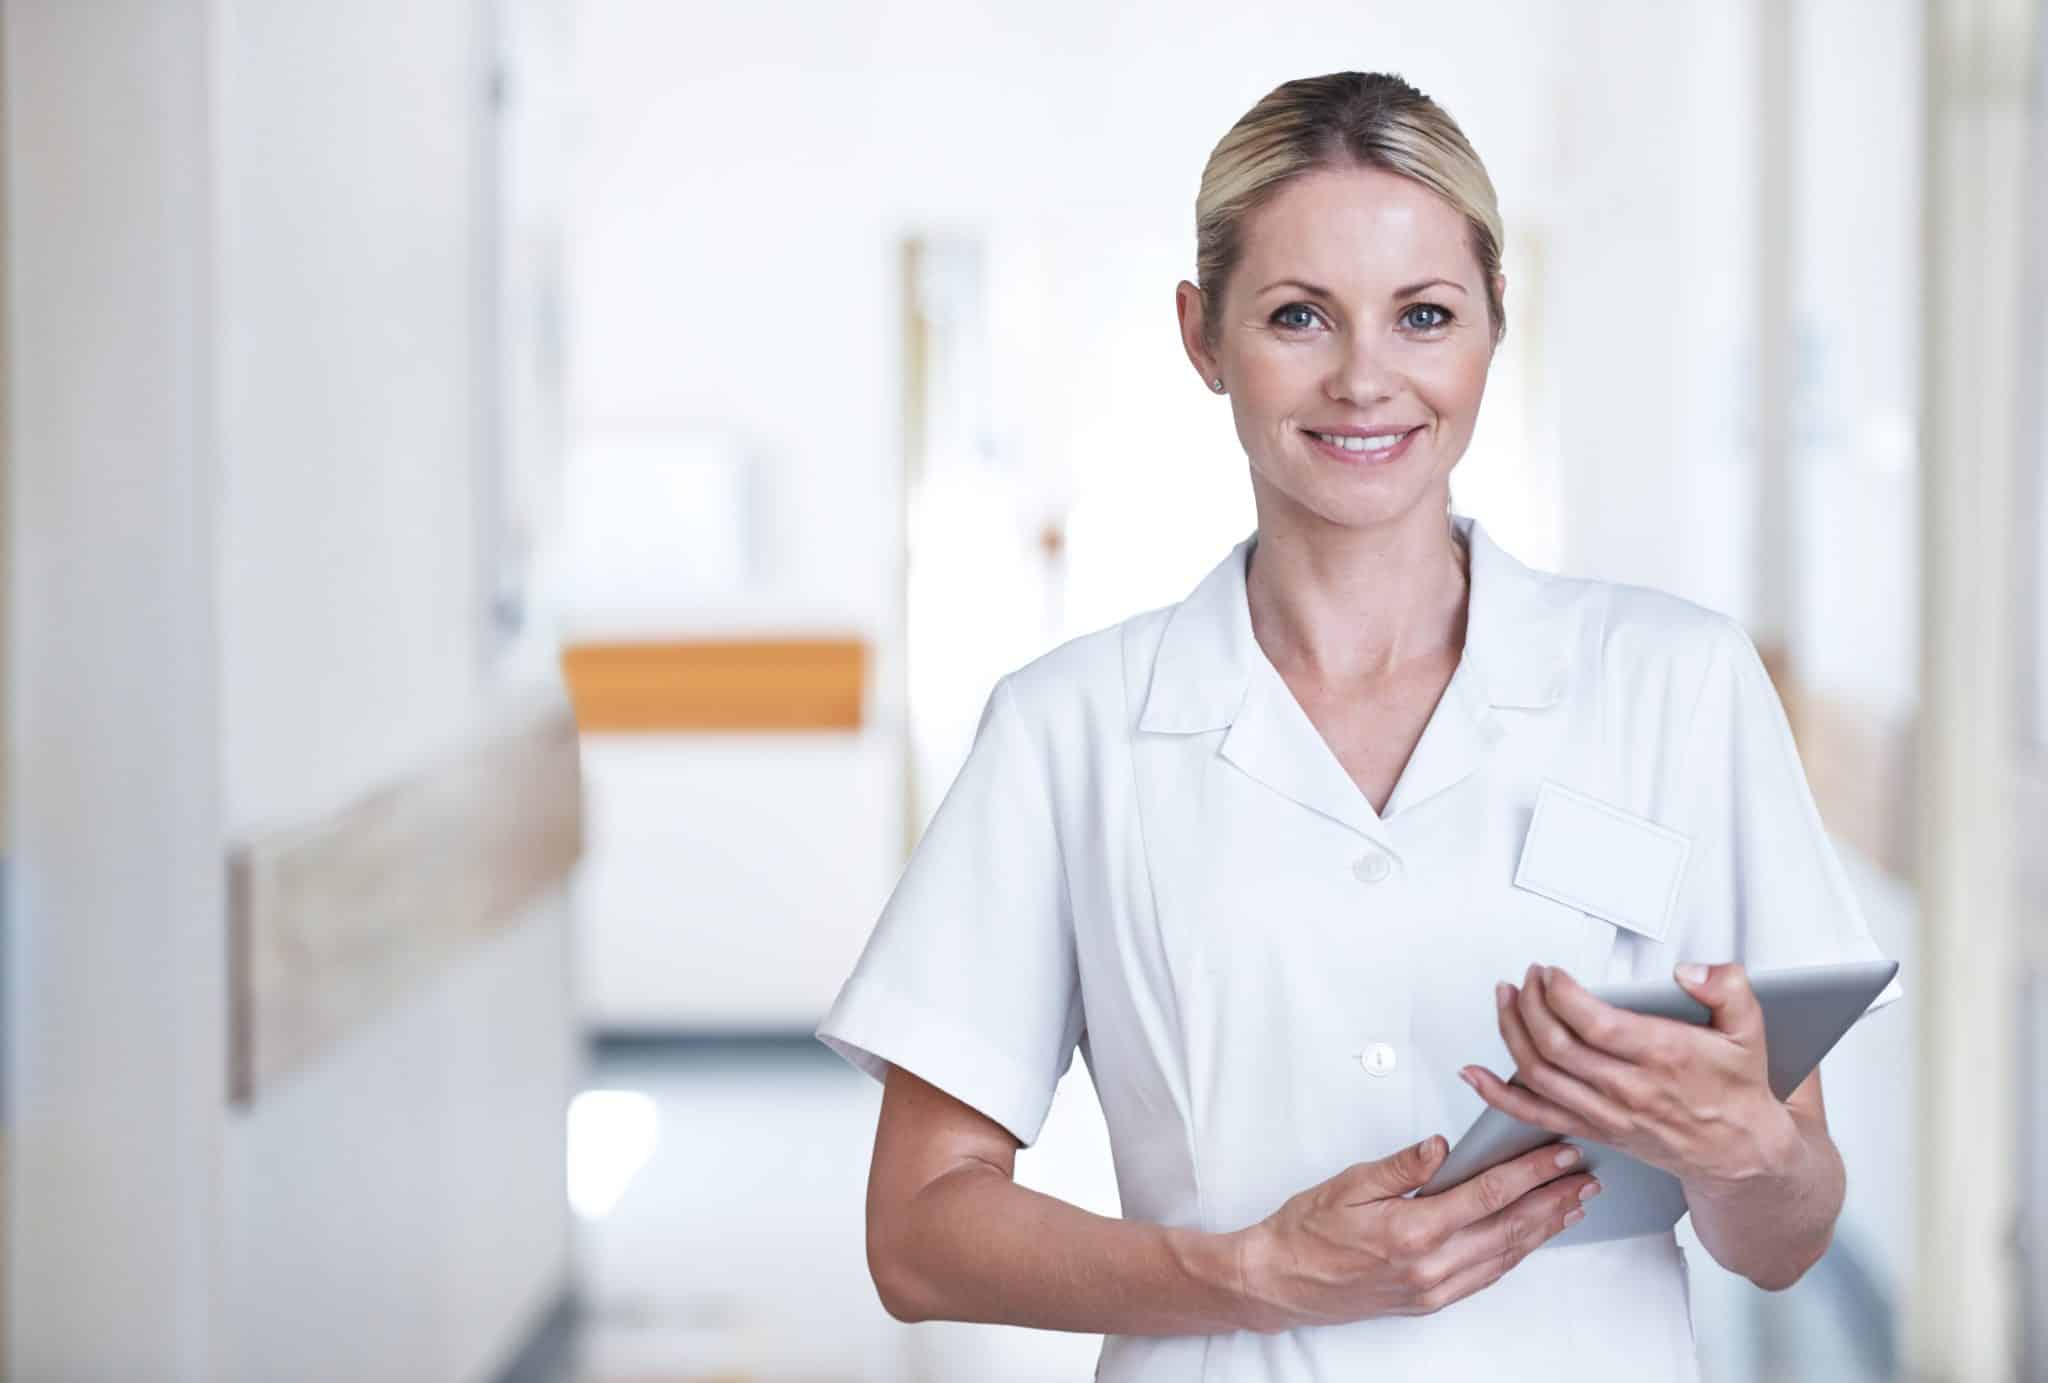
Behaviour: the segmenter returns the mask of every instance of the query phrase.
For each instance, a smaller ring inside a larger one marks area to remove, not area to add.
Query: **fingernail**
[[[1498,982],[1495,991],[1498,1008],[1505,1010],[1512,1001],[1514,992],[1511,986],[1505,982]]]
[[[1573,1225],[1584,1219],[1585,1215],[1584,1210],[1574,1209],[1564,1217],[1563,1224],[1568,1227]]]
[[[1581,1202],[1589,1201],[1601,1193],[1602,1188],[1600,1183],[1595,1180],[1586,1184],[1579,1193],[1579,1198]]]
[[[1686,963],[1676,967],[1675,973],[1679,979],[1688,983],[1696,984],[1703,983],[1707,978],[1707,967],[1696,963]]]
[[[1567,1168],[1577,1164],[1581,1158],[1581,1152],[1576,1147],[1566,1147],[1558,1152],[1555,1159],[1555,1165],[1560,1168]]]
[[[1466,1070],[1461,1069],[1458,1076],[1470,1087],[1476,1092],[1479,1088],[1476,1079]]]

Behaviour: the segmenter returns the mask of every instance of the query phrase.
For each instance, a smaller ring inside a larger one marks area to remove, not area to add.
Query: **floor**
[[[868,1277],[863,1250],[863,1198],[880,1088],[809,1038],[604,1045],[592,1063],[591,1089],[601,1095],[572,1116],[572,1148],[622,1144],[648,1154],[612,1205],[599,1184],[580,1195],[578,1383],[901,1383],[937,1379],[1036,1380],[1092,1377],[1096,1338],[943,1322],[906,1327],[883,1312]],[[1106,1139],[1081,1063],[1075,1063],[1038,1146],[1019,1155],[1019,1180],[1107,1214],[1117,1212]],[[654,1137],[648,1141],[639,1126],[651,1109]]]

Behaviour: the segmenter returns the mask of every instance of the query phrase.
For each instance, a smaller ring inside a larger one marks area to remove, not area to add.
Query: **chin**
[[[1383,527],[1400,519],[1415,506],[1408,496],[1327,496],[1320,501],[1295,507],[1306,510],[1313,518],[1331,526],[1356,530],[1365,530]]]
[[[1352,528],[1378,527],[1401,519],[1420,507],[1429,507],[1438,496],[1438,488],[1431,484],[1392,483],[1325,487],[1307,507],[1329,522]]]
[[[1287,476],[1291,484],[1277,484],[1254,470],[1254,491],[1263,490],[1259,498],[1262,513],[1291,513],[1305,520],[1350,529],[1375,529],[1402,519],[1418,507],[1442,508],[1443,487],[1436,474],[1402,473],[1397,466],[1377,474],[1366,472],[1333,476],[1319,467],[1291,470]]]

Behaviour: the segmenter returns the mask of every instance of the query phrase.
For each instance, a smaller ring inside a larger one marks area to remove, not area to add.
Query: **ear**
[[[1184,350],[1199,376],[1205,393],[1211,389],[1210,381],[1218,375],[1214,361],[1203,342],[1207,305],[1201,290],[1191,282],[1183,280],[1176,286],[1176,308]]]

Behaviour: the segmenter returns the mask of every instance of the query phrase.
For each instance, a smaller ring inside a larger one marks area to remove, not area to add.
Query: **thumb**
[[[1440,1135],[1433,1135],[1421,1142],[1404,1148],[1384,1158],[1357,1164],[1352,1170],[1353,1188],[1373,1199],[1399,1196],[1421,1186],[1436,1172],[1448,1151],[1447,1141]]]
[[[1709,1008],[1712,1015],[1712,1027],[1738,1041],[1762,1040],[1764,1029],[1761,1007],[1748,980],[1744,967],[1737,963],[1706,965],[1687,963],[1676,966],[1674,976],[1684,990]]]

